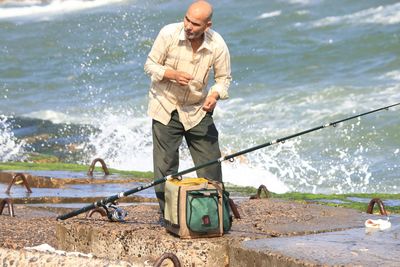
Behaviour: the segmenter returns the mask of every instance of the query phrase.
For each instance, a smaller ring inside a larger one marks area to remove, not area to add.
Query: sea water
[[[116,169],[152,171],[152,159],[151,120],[146,114],[150,79],[144,74],[143,66],[154,39],[162,26],[182,20],[190,1],[164,0],[120,0],[10,1],[0,2],[0,161],[23,160],[27,153],[36,152],[56,155],[64,161],[87,164],[97,157],[103,158],[109,166]],[[400,102],[400,5],[397,1],[301,0],[262,0],[246,1],[221,0],[210,2],[214,5],[213,28],[223,36],[230,49],[233,79],[228,100],[219,101],[213,117],[219,131],[221,151],[226,155],[334,121],[385,106]],[[317,131],[237,157],[234,162],[222,162],[224,181],[238,185],[259,187],[262,183],[270,190],[278,193],[292,191],[323,193],[373,192],[399,193],[400,107],[389,109]],[[180,171],[194,166],[184,143],[180,151]]]

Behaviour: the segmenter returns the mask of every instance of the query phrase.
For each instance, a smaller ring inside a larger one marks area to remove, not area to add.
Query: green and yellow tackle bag
[[[165,190],[165,206],[164,217],[166,230],[182,238],[216,237],[221,236],[229,231],[232,225],[232,217],[229,202],[229,194],[223,190],[223,184],[215,181],[208,180],[204,178],[188,178],[180,180],[171,178],[166,181]]]

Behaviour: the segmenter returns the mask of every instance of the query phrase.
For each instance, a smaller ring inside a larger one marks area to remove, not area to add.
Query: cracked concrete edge
[[[109,260],[102,258],[88,257],[84,257],[78,254],[74,255],[69,254],[67,255],[62,255],[55,253],[35,251],[29,251],[24,249],[18,250],[9,249],[0,247],[0,262],[2,266],[16,267],[29,266],[44,266],[48,267],[69,266],[73,267],[80,266],[95,267],[99,266],[118,267],[125,267],[148,266],[152,266],[147,264],[139,265],[134,264],[126,261],[118,260]]]
[[[298,259],[278,253],[271,251],[261,251],[253,249],[244,248],[242,243],[247,241],[245,240],[241,242],[235,242],[231,244],[228,250],[229,261],[230,263],[229,267],[240,267],[244,266],[248,267],[269,266],[292,267],[311,267],[322,266],[306,260]]]

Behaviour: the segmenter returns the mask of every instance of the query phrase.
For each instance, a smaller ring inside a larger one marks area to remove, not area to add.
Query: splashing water
[[[14,135],[11,128],[10,129],[10,124],[7,117],[0,115],[0,162],[5,162],[15,160],[22,160],[25,152],[23,147],[27,144],[22,140],[17,140]]]
[[[152,169],[152,164],[151,157],[152,153],[151,138],[151,130],[150,119],[143,117],[138,117],[134,110],[129,110],[122,113],[116,114],[105,112],[106,115],[98,119],[95,123],[99,131],[90,134],[89,139],[84,145],[83,151],[87,156],[85,161],[99,157],[103,159],[114,168],[125,170],[133,170],[148,171]]]
[[[362,144],[351,150],[347,147],[327,148],[321,152],[329,160],[321,161],[310,156],[304,150],[309,144],[300,138],[296,138],[277,145],[262,149],[237,157],[234,162],[226,162],[222,163],[224,181],[236,185],[257,187],[263,183],[271,192],[282,193],[289,191],[300,191],[318,193],[363,192],[367,190],[371,177],[369,169],[369,162],[362,156],[369,150],[364,148]],[[84,150],[87,155],[86,163],[91,159],[99,157],[105,159],[107,163],[114,168],[126,170],[140,170],[147,171],[152,169],[152,151],[150,118],[135,117],[135,112],[130,111],[123,114],[115,115],[109,114],[100,121],[98,125],[99,131],[91,134],[89,140],[84,146]],[[180,149],[180,171],[193,167],[193,163],[184,141]],[[345,128],[340,131],[342,138],[352,142],[349,131],[354,131],[354,125],[350,125],[350,130]],[[233,149],[223,145],[222,150],[225,155],[234,153]],[[193,172],[184,176],[191,177],[197,175]]]

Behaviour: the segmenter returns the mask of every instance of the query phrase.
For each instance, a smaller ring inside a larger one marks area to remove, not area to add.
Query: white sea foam
[[[288,0],[289,5],[290,4],[294,4],[307,5],[316,4],[324,0]]]
[[[69,0],[65,1],[61,0],[54,0],[49,2],[49,4],[42,4],[42,2],[32,1],[27,2],[25,6],[11,7],[0,7],[0,19],[30,18],[37,18],[41,20],[49,19],[49,17],[87,9],[90,9],[123,1],[125,0],[95,0],[91,1],[83,0]]]
[[[300,10],[296,12],[296,14],[301,15],[307,15],[311,12],[308,10]]]
[[[276,11],[264,13],[257,17],[257,19],[263,19],[275,17],[280,16],[282,12],[280,11],[282,10],[278,10]]]
[[[400,23],[400,3],[396,3],[396,4],[384,6],[380,6],[359,11],[354,13],[341,16],[332,16],[328,17],[312,22],[311,25],[313,27],[323,27],[327,26],[340,24],[344,23],[349,24],[378,24],[387,25],[396,24]]]
[[[129,170],[152,171],[152,153],[151,120],[146,117],[135,117],[131,111],[117,114],[108,113],[97,121],[95,124],[99,131],[90,135],[89,140],[85,145],[84,150],[89,153],[87,161],[100,157],[104,159],[111,167],[123,170]]]
[[[12,131],[7,117],[0,115],[0,162],[4,162],[23,159],[24,147],[26,145],[24,141],[17,140]]]
[[[400,81],[400,70],[396,70],[388,72],[387,73],[377,78],[381,80],[390,79],[394,81]]]
[[[75,122],[80,123],[84,123],[81,117],[75,117],[75,118],[67,114],[60,112],[59,112],[52,110],[39,110],[41,111],[37,111],[29,113],[24,115],[24,117],[51,121],[53,123],[70,123]]]
[[[43,4],[44,1],[40,0],[26,0],[22,1],[14,0],[4,0],[2,4],[4,5],[11,6],[21,6],[38,5]]]
[[[224,181],[235,185],[242,186],[251,186],[256,188],[261,185],[265,185],[269,191],[276,193],[284,193],[289,191],[289,188],[275,175],[269,171],[262,168],[257,168],[251,167],[246,164],[239,164],[235,166],[230,166],[230,163],[224,163],[223,166],[223,173]]]

